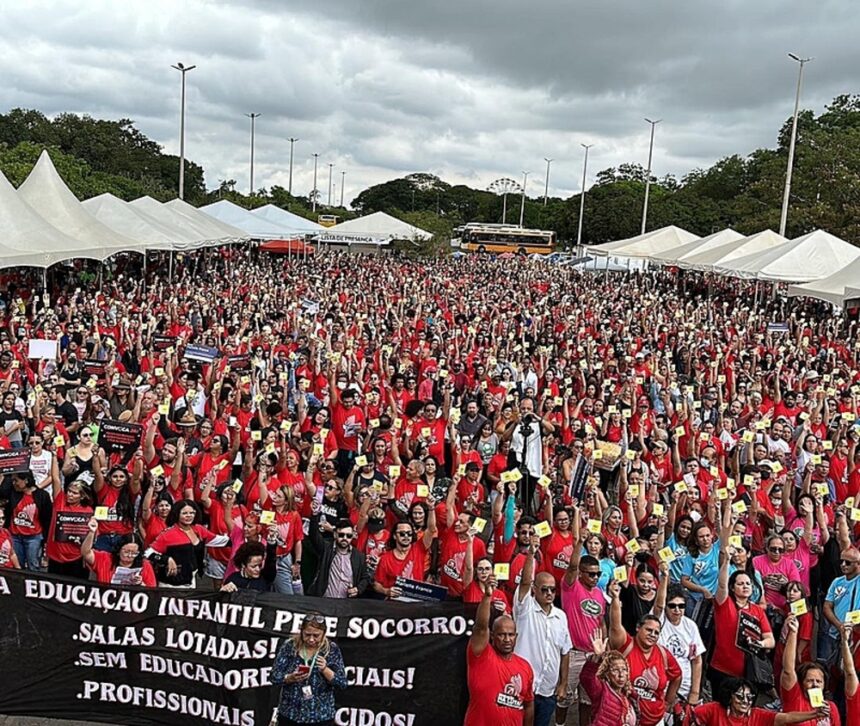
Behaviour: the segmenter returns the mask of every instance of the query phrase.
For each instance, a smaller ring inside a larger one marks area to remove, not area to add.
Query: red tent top
[[[285,239],[283,240],[273,240],[265,242],[261,245],[260,249],[267,252],[279,254],[296,253],[314,253],[314,249],[312,245],[307,244],[299,239]]]

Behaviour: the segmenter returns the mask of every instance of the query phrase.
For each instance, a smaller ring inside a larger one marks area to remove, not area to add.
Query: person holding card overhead
[[[788,632],[786,639],[780,676],[780,692],[784,711],[819,711],[815,717],[795,723],[801,723],[805,726],[840,726],[841,722],[839,713],[835,703],[824,698],[827,687],[827,675],[823,666],[816,662],[809,662],[796,665],[799,624],[795,615],[791,614],[786,619],[784,627]]]
[[[94,550],[94,543],[100,524],[98,518],[94,517],[88,521],[88,532],[81,546],[82,559],[87,567],[94,572],[96,581],[105,584],[118,584],[141,585],[145,587],[156,587],[156,576],[151,564],[148,560],[142,557],[142,547],[139,537],[135,534],[128,534],[121,537],[112,553]]]
[[[743,678],[729,678],[722,684],[720,692],[714,695],[717,700],[698,706],[693,710],[699,726],[786,726],[790,724],[806,723],[808,719],[828,718],[829,713],[824,709],[811,709],[807,711],[787,713],[779,713],[754,706],[756,695],[753,685]],[[811,720],[807,723],[819,725],[838,726],[835,722]]]
[[[450,597],[458,597],[462,595],[464,585],[463,574],[466,550],[471,547],[474,561],[480,560],[486,553],[486,548],[482,538],[475,536],[478,532],[473,529],[474,516],[465,512],[460,512],[454,519],[452,526],[446,529],[441,538],[439,562],[440,566],[440,584],[448,589]]]
[[[518,637],[515,652],[527,660],[533,669],[535,702],[534,726],[550,726],[556,710],[557,699],[564,697],[567,688],[570,653],[573,648],[565,612],[554,606],[557,584],[552,574],[545,572],[535,573],[535,554],[539,547],[540,537],[533,535],[526,557],[521,579],[514,597],[513,615],[517,627]]]

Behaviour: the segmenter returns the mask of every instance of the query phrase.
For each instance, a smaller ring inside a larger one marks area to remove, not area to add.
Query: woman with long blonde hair
[[[319,612],[309,612],[304,617],[299,631],[282,643],[275,660],[271,674],[271,683],[282,688],[277,714],[277,726],[292,726],[296,724],[314,724],[318,726],[334,724],[335,705],[335,690],[347,688],[347,681],[342,654],[337,644],[328,639],[326,618]]]

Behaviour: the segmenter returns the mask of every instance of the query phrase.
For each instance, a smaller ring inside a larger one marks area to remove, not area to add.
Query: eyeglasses
[[[673,610],[683,610],[685,607],[685,603],[681,602],[683,603],[668,603],[666,607]]]
[[[748,703],[753,703],[755,700],[755,695],[749,692],[738,692],[731,694],[740,701]]]

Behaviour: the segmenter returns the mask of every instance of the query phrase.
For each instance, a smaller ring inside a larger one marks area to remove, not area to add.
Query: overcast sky
[[[649,125],[642,118],[663,119],[656,132],[653,172],[683,174],[726,155],[774,145],[778,127],[792,112],[798,66],[785,53],[816,57],[805,69],[802,106],[818,113],[836,94],[858,92],[860,8],[856,0],[691,0],[517,0],[186,0],[50,1],[5,2],[0,33],[0,96],[4,111],[17,106],[39,109],[50,116],[66,110],[106,118],[128,117],[169,152],[179,153],[179,73],[169,67],[178,61],[198,67],[188,74],[186,153],[205,168],[208,187],[233,178],[242,192],[249,188],[249,112],[257,112],[255,186],[288,185],[289,136],[296,137],[293,193],[306,195],[313,187],[313,152],[319,153],[319,190],[327,201],[329,163],[333,164],[337,202],[341,171],[346,171],[346,201],[369,185],[411,173],[429,171],[450,182],[485,188],[493,179],[530,172],[529,194],[543,194],[545,157],[552,157],[550,194],[567,196],[580,190],[583,142],[594,144],[589,157],[589,184],[600,169],[626,162],[647,163]]]

